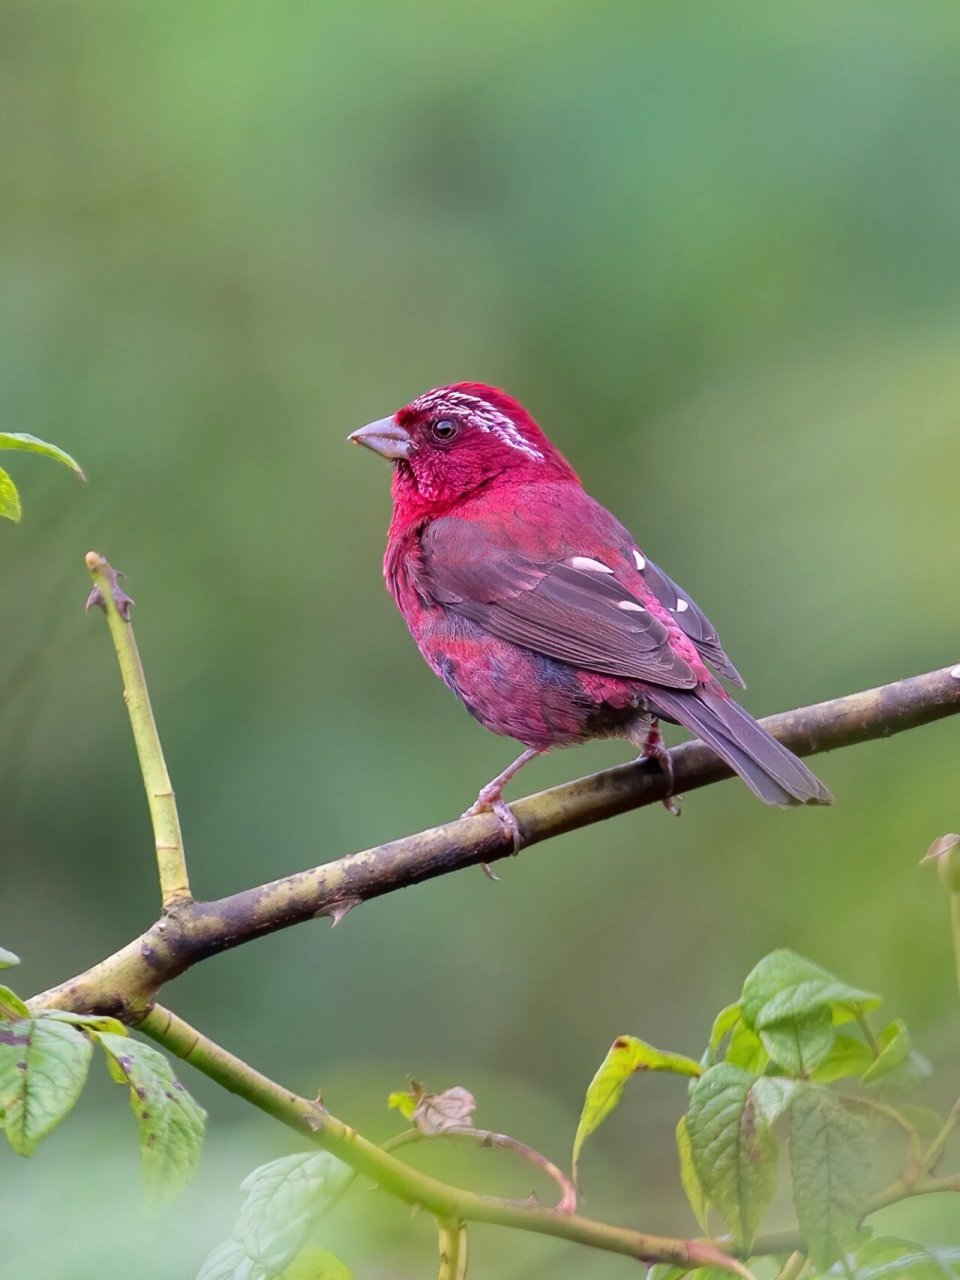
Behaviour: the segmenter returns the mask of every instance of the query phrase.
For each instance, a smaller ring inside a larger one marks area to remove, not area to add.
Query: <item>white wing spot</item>
[[[639,550],[635,549],[634,554],[635,559],[638,570],[643,571],[646,566],[646,559]]]
[[[573,556],[569,562],[570,566],[579,570],[612,574],[613,570],[606,565],[593,558],[581,556]]]
[[[676,610],[679,614],[685,611],[689,608],[689,603],[685,599],[679,598],[676,606]]]
[[[619,602],[618,606],[621,610],[641,612],[646,612],[644,607],[632,601],[624,601]]]

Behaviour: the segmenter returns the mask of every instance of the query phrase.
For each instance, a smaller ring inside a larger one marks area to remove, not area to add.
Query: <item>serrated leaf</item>
[[[846,1078],[859,1078],[871,1066],[874,1060],[870,1050],[863,1040],[839,1032],[834,1034],[833,1045],[829,1053],[812,1074],[812,1080],[821,1083],[827,1083]]]
[[[676,1144],[679,1158],[681,1182],[695,1217],[704,1234],[710,1235],[708,1216],[709,1210],[709,1202],[694,1163],[691,1143],[686,1116],[682,1116],[676,1130]]]
[[[18,956],[4,948],[0,947],[0,969],[18,966],[21,962]]]
[[[912,1038],[903,1020],[897,1020],[882,1031],[878,1037],[879,1055],[862,1077],[863,1083],[868,1084],[880,1080],[896,1071],[906,1062],[912,1051]]]
[[[22,514],[22,509],[18,491],[12,479],[6,471],[0,468],[0,517],[7,518],[14,522],[19,522]]]
[[[12,1021],[31,1019],[31,1011],[24,1001],[9,988],[4,985],[0,984],[0,1019]]]
[[[273,1280],[294,1262],[306,1245],[309,1235],[325,1212],[352,1180],[352,1170],[324,1151],[285,1157],[255,1170],[241,1186],[248,1194],[233,1233],[233,1240],[240,1247],[243,1257],[255,1265],[248,1273],[251,1280]],[[207,1274],[206,1267],[201,1273],[202,1280],[212,1280],[218,1272]]]
[[[353,1272],[331,1253],[316,1246],[307,1246],[281,1275],[280,1280],[354,1280]]]
[[[632,1036],[622,1036],[614,1041],[604,1061],[589,1086],[575,1137],[572,1160],[574,1178],[576,1181],[579,1158],[585,1139],[593,1134],[618,1105],[627,1081],[634,1074],[651,1071],[672,1073],[688,1078],[701,1076],[704,1070],[699,1063],[682,1055],[663,1052]]]
[[[960,1273],[955,1260],[950,1257],[952,1251],[931,1251],[921,1244],[894,1237],[874,1237],[856,1250],[850,1275],[851,1280],[954,1280]]]
[[[132,1038],[107,1031],[95,1031],[94,1035],[103,1048],[113,1079],[129,1087],[130,1103],[138,1122],[143,1183],[147,1194],[159,1200],[171,1199],[193,1175],[202,1149],[206,1114],[177,1080],[167,1059],[156,1049]]]
[[[21,450],[49,457],[67,466],[82,480],[86,481],[86,476],[79,464],[63,450],[56,446],[27,433],[16,433],[0,432],[0,450]]]
[[[809,1074],[826,1059],[832,1049],[834,1040],[833,1020],[830,1008],[825,1007],[814,1012],[789,1020],[773,1022],[765,1026],[759,1033],[763,1045],[773,1061],[786,1072],[797,1077]]]
[[[754,1092],[757,1079],[746,1072],[725,1062],[710,1069],[694,1087],[687,1119],[694,1165],[706,1196],[723,1216],[738,1245],[749,1252],[761,1220],[776,1191],[777,1146],[764,1111]]]
[[[762,959],[745,980],[741,1001],[745,1023],[758,1031],[776,1024],[809,1016],[828,1008],[836,1021],[845,1021],[880,1004],[879,996],[846,984],[815,963],[789,950],[779,950]]]
[[[248,1257],[242,1246],[233,1238],[224,1241],[209,1254],[198,1273],[197,1280],[265,1280],[266,1273],[260,1265]]]
[[[89,1039],[80,1031],[63,1023],[41,1018],[0,1024],[0,1111],[8,1140],[14,1151],[21,1155],[32,1155],[41,1140],[64,1119],[74,1105],[86,1081],[92,1049]]]
[[[762,1076],[755,1081],[753,1088],[753,1097],[767,1124],[771,1127],[790,1108],[797,1085],[795,1080],[778,1076]]]
[[[870,1128],[865,1118],[848,1110],[834,1093],[821,1085],[803,1084],[798,1086],[791,1110],[790,1155],[794,1203],[800,1230],[807,1243],[810,1256],[816,1268],[826,1269],[836,1261],[855,1236],[868,1201],[870,1156]]]

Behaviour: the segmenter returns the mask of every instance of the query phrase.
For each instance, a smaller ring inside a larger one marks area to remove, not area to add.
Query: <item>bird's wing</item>
[[[703,658],[708,662],[723,676],[742,687],[746,687],[745,682],[736,668],[724,651],[715,628],[699,606],[662,570],[648,558],[637,551],[638,565],[643,561],[640,571],[647,586],[662,605],[676,615],[676,623],[692,641]]]
[[[429,524],[421,538],[423,584],[435,601],[479,624],[499,638],[590,671],[642,680],[676,689],[695,688],[699,677],[685,657],[670,642],[670,627],[617,579],[637,575],[637,568],[615,544],[624,530],[604,512],[612,531],[620,531],[615,540],[589,528],[580,531],[588,549],[572,548],[567,520],[559,531],[556,510],[537,511],[534,504],[489,518],[444,517]]]

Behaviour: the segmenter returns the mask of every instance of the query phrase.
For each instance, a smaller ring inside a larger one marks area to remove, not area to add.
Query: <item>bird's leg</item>
[[[674,784],[674,772],[672,758],[664,742],[658,720],[654,718],[651,722],[641,745],[640,761],[649,760],[656,761],[666,776],[668,787],[668,794],[662,801],[663,806],[675,817],[680,814],[679,799],[673,794]]]
[[[530,761],[543,753],[543,749],[529,748],[506,769],[480,790],[476,802],[461,816],[468,817],[491,811],[496,815],[504,835],[511,841],[514,854],[519,853],[522,846],[522,838],[518,822],[512,811],[502,798],[503,789],[512,778]],[[484,864],[485,871],[490,874],[488,866]]]

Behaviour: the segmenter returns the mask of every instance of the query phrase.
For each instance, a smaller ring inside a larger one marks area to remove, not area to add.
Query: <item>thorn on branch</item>
[[[93,575],[105,578],[118,613],[125,621],[129,622],[131,608],[135,602],[119,585],[118,577],[125,576],[121,571],[115,570],[103,556],[96,552],[90,551],[85,557],[88,568]],[[87,598],[85,607],[88,612],[94,605],[107,613],[107,605],[101,584],[97,581]]]

